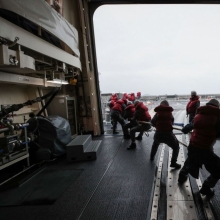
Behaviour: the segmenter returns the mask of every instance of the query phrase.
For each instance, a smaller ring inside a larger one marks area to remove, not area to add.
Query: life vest
[[[220,117],[220,109],[214,106],[208,105],[204,106],[202,106],[197,109],[197,113],[194,119],[193,125],[194,129],[191,136],[190,141],[190,142],[192,146],[204,149],[208,149],[212,150],[213,146],[215,143],[217,134],[216,125]]]
[[[190,98],[190,101],[188,103],[186,108],[187,114],[195,114],[197,109],[197,103],[201,101],[199,101],[199,96],[197,96],[193,98]]]
[[[118,100],[118,96],[119,95],[115,94],[111,96],[109,101],[113,101],[112,100],[116,102]]]
[[[135,111],[135,107],[134,104],[131,104],[127,106],[124,111],[125,111],[125,113],[128,119],[131,119],[134,115]]]
[[[111,108],[112,110],[113,105],[114,107],[115,101],[111,100],[109,103],[110,110]]]
[[[121,115],[123,111],[123,109],[124,101],[120,99],[121,100],[116,101],[114,105],[111,110],[115,110],[119,112]]]
[[[157,131],[172,131],[173,129],[173,121],[174,119],[172,114],[173,108],[170,106],[162,105],[158,105],[154,110],[156,113],[156,117],[157,117],[155,126]]]
[[[125,99],[128,99],[128,94],[126,93],[124,93],[122,97],[123,101]]]
[[[134,102],[135,100],[135,94],[133,93],[131,93],[128,98],[128,100]]]
[[[140,121],[145,121],[149,122],[151,119],[151,117],[148,111],[148,108],[142,103],[144,102],[139,102],[136,106],[135,108],[137,112],[139,109],[140,114],[137,116],[137,120]]]
[[[137,98],[138,100],[141,96],[141,92],[137,92]]]

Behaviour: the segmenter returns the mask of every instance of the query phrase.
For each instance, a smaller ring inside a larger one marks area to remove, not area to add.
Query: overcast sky
[[[102,93],[121,92],[136,92],[140,91],[143,94],[159,95],[164,94],[189,94],[192,90],[196,90],[198,94],[211,93],[220,93],[220,5],[145,5],[105,5],[98,8],[94,15],[95,36],[98,67],[100,82],[100,88]]]

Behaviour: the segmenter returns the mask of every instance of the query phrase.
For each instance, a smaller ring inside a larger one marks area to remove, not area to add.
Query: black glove
[[[193,130],[193,126],[190,122],[190,124],[187,124],[187,125],[183,127],[181,131],[185,134],[186,134]]]

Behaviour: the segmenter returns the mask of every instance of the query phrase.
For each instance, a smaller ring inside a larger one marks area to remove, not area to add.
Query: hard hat
[[[212,99],[208,101],[210,102],[206,103],[209,105],[213,105],[217,107],[219,107],[219,101],[215,99]]]
[[[112,95],[115,95],[115,92],[112,92]]]
[[[160,105],[164,105],[169,106],[169,104],[167,100],[163,100],[160,104]]]
[[[137,99],[134,103],[135,107],[139,102]]]
[[[132,103],[133,102],[129,101],[128,100],[127,105],[131,105]]]
[[[191,95],[195,95],[196,96],[197,95],[196,91],[191,91]]]

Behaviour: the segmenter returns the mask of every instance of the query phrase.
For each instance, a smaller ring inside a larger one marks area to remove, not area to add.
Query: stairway
[[[97,158],[98,153],[99,153],[101,148],[100,147],[102,140],[92,141],[92,136],[90,135],[79,135],[69,143],[66,147],[67,162],[76,161],[81,161],[96,160]]]

